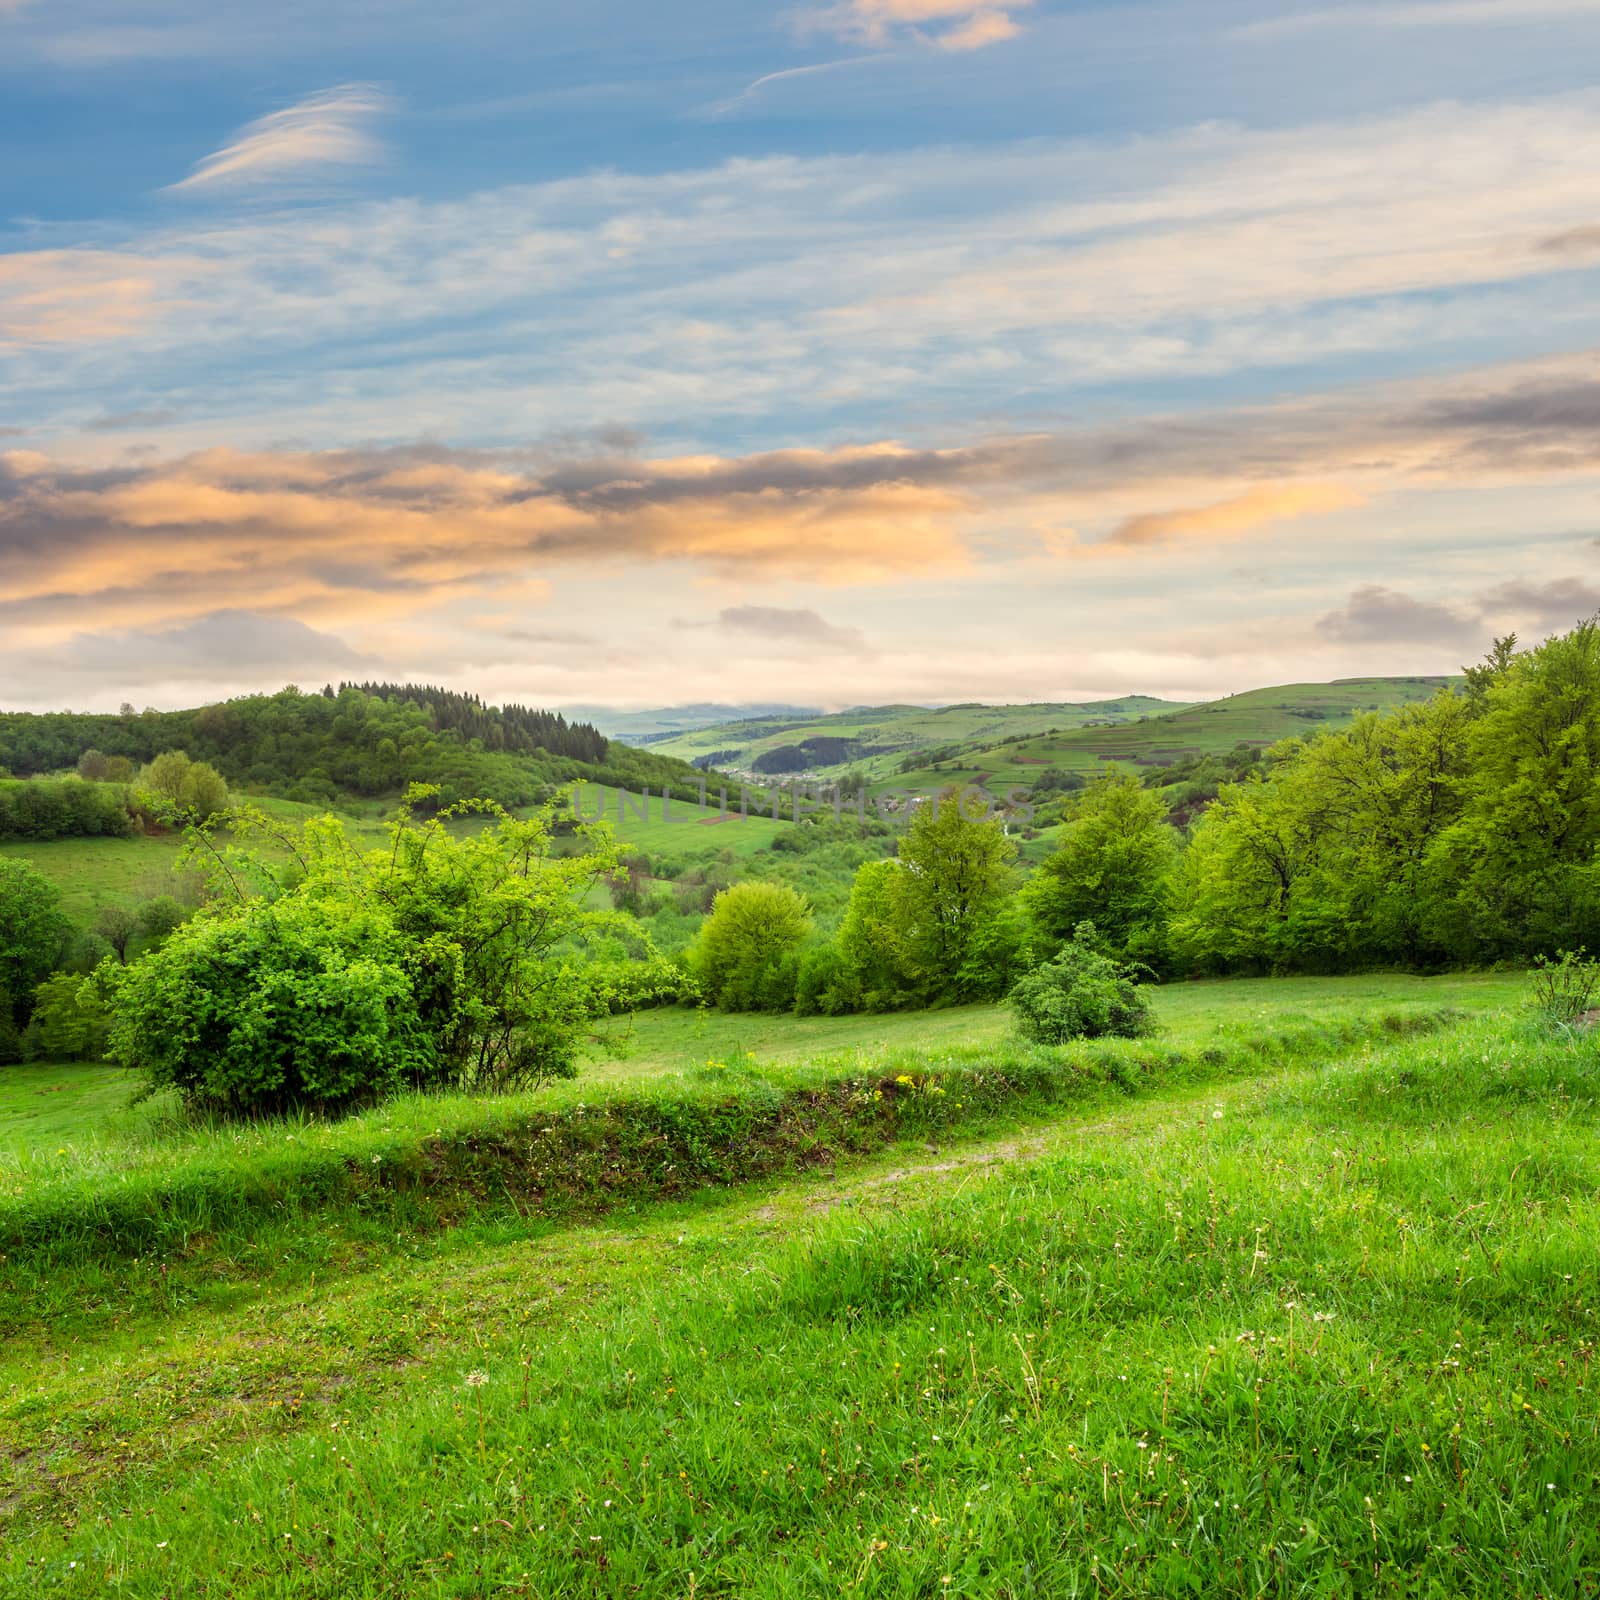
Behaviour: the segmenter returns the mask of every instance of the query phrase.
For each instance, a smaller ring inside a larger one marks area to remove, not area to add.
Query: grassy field
[[[999,1004],[869,1016],[821,1017],[729,1013],[699,1007],[668,1007],[610,1020],[596,1036],[578,1078],[546,1092],[557,1100],[616,1088],[633,1079],[693,1073],[709,1065],[739,1063],[752,1054],[763,1069],[808,1063],[850,1068],[883,1056],[976,1049],[1004,1044],[1011,1027],[1010,1012]],[[1375,1012],[1405,1017],[1445,1008],[1479,1010],[1512,1003],[1525,986],[1521,975],[1453,974],[1428,979],[1403,975],[1245,980],[1175,984],[1151,991],[1164,1039],[1182,1048],[1204,1049],[1305,1020],[1333,1026],[1351,1024]],[[15,1159],[30,1151],[48,1156],[65,1144],[75,1163],[85,1143],[151,1137],[173,1108],[161,1100],[130,1108],[134,1087],[121,1069],[101,1065],[60,1063],[0,1069],[0,1175],[8,1152]]]
[[[129,903],[175,890],[175,869],[184,840],[176,831],[158,834],[0,843],[0,854],[24,859],[58,887],[64,912],[79,926],[91,925],[102,905]],[[751,809],[748,817],[740,814],[737,792],[731,795],[726,815],[715,802],[704,808],[673,799],[664,806],[660,794],[644,798],[590,784],[580,795],[583,815],[593,820],[602,814],[622,845],[658,854],[691,856],[728,851],[740,861],[766,848],[789,823]],[[375,804],[339,811],[352,835],[370,844],[383,843],[383,822],[393,805]],[[249,802],[286,821],[297,823],[329,808],[270,799],[253,799]],[[482,826],[469,820],[462,827]]]
[[[1199,1072],[1212,1039],[1262,1037],[1296,1014],[1318,1047],[1129,1088],[998,1121],[923,1129],[897,1148],[617,1211],[607,1220],[537,1224],[506,1205],[492,1224],[385,1233],[376,1209],[359,1259],[307,1237],[293,1272],[271,1227],[219,1254],[214,1241],[79,1280],[52,1321],[6,1339],[0,1365],[0,1581],[5,1593],[258,1596],[1585,1594],[1600,1571],[1600,1448],[1590,1372],[1597,1316],[1596,1044],[1540,1034],[1515,1010],[1516,980],[1370,980],[1320,985],[1196,985],[1162,992],[1163,1014]],[[645,1065],[658,1072],[687,1044],[669,1013]],[[978,1054],[996,1055],[979,1013],[947,1013]],[[1393,1018],[1339,1045],[1339,1020]],[[837,1048],[869,1051],[882,1041],[838,1034]],[[1440,1002],[1470,1013],[1441,1031]]]

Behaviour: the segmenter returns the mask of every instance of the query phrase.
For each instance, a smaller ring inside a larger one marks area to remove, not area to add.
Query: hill
[[[1022,738],[978,739],[899,773],[891,783],[906,788],[934,787],[960,781],[998,789],[1012,785],[1036,789],[1044,773],[1085,774],[1110,761],[1150,770],[1172,768],[1205,756],[1221,756],[1241,745],[1263,749],[1284,739],[1343,726],[1361,713],[1428,699],[1452,679],[1433,677],[1379,677],[1284,685],[1243,692],[1223,699]]]
[[[825,715],[819,708],[776,703],[693,703],[675,706],[627,710],[595,705],[576,705],[563,708],[568,719],[579,719],[596,727],[608,737],[639,745],[656,743],[696,729],[757,718],[784,718],[801,720]]]
[[[1183,709],[1183,703],[1134,694],[1120,699],[1081,703],[1040,703],[1017,705],[958,704],[939,707],[900,705],[864,706],[824,715],[747,717],[645,741],[653,751],[693,762],[761,776],[810,775],[828,777],[857,771],[871,780],[886,781],[909,765],[915,767],[1015,738],[1094,727],[1112,727]]]
[[[0,712],[0,768],[20,778],[72,769],[90,749],[139,764],[174,748],[212,764],[237,791],[315,804],[394,797],[415,781],[436,784],[444,801],[487,796],[509,806],[537,803],[562,784],[580,780],[634,790],[668,788],[688,800],[699,778],[680,760],[610,741],[592,725],[519,705],[488,706],[476,697],[419,684],[344,684],[308,694],[294,688],[174,711],[124,709],[116,714]]]

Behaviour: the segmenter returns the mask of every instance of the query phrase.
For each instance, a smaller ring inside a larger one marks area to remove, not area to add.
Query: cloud
[[[794,609],[746,604],[723,609],[716,619],[717,625],[728,631],[747,634],[768,642],[861,652],[866,648],[864,637],[858,629],[836,626],[811,609]]]
[[[95,343],[126,337],[151,321],[161,308],[162,289],[183,274],[204,275],[199,263],[192,260],[152,260],[134,253],[86,249],[65,249],[0,254],[0,348]]]
[[[1380,585],[1368,584],[1353,590],[1344,607],[1321,617],[1314,625],[1318,634],[1342,644],[1391,645],[1402,641],[1463,647],[1482,635],[1479,618],[1446,604],[1425,601]]]
[[[205,614],[174,627],[80,630],[43,645],[28,646],[8,634],[0,650],[0,678],[6,703],[79,704],[90,698],[111,706],[127,698],[185,703],[292,682],[318,682],[347,675],[383,675],[388,669],[383,661],[355,650],[342,639],[286,616],[234,608]]]
[[[163,426],[179,419],[181,413],[173,408],[137,408],[120,412],[105,413],[83,424],[87,431],[101,433]]]
[[[1600,588],[1581,578],[1569,576],[1538,583],[1516,580],[1504,582],[1455,602],[1426,600],[1377,584],[1364,584],[1352,592],[1344,606],[1317,619],[1314,630],[1325,638],[1344,644],[1391,646],[1406,644],[1436,644],[1464,650],[1486,647],[1491,635],[1514,630],[1539,637],[1566,630],[1600,612]]]
[[[308,454],[215,451],[149,465],[74,469],[32,452],[0,453],[0,617],[43,626],[77,614],[129,622],[246,607],[344,618],[402,614],[464,594],[504,593],[507,582],[555,567],[598,569],[639,562],[685,563],[711,574],[858,583],[963,568],[969,560],[955,522],[963,501],[952,489],[909,481],[882,461],[874,472],[850,471],[852,452],[800,464],[797,453],[735,462],[715,458],[609,459],[569,465],[538,476],[494,456],[421,447],[410,450]]]
[[[1364,504],[1364,496],[1339,484],[1310,484],[1257,488],[1224,501],[1205,506],[1138,515],[1122,522],[1102,547],[1131,547],[1168,544],[1190,539],[1211,540],[1243,534],[1278,521],[1333,512]]]
[[[1583,20],[1600,17],[1600,0],[1424,0],[1420,3],[1362,4],[1320,8],[1265,18],[1242,26],[1237,32],[1246,36],[1266,36],[1348,26],[1401,30],[1437,27],[1518,26],[1545,21]]]
[[[347,84],[311,96],[286,109],[269,114],[246,126],[232,142],[202,160],[188,177],[169,187],[173,193],[207,191],[299,179],[321,169],[371,165],[382,159],[383,147],[370,132],[370,125],[388,106],[387,96],[369,84]]]
[[[1560,257],[1571,257],[1584,258],[1600,254],[1600,224],[1587,224],[1559,233],[1538,241],[1536,247],[1540,252]]]
[[[1516,619],[1525,627],[1541,633],[1568,630],[1577,623],[1600,614],[1600,588],[1580,578],[1567,577],[1536,583],[1520,580],[1507,581],[1484,592],[1477,600],[1483,616]]]
[[[1035,0],[844,0],[830,7],[803,15],[804,26],[875,46],[887,46],[905,39],[916,39],[950,51],[974,50],[1015,37],[1020,31],[1012,13],[1029,8]]]
[[[708,118],[715,118],[731,114],[757,98],[761,91],[775,84],[812,77],[821,74],[830,74],[843,69],[884,60],[882,54],[868,54],[774,71],[756,78],[737,94],[703,108],[697,115]]]

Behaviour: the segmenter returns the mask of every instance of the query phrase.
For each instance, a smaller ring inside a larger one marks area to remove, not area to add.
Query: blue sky
[[[1562,628],[1600,605],[1600,85],[1600,0],[1429,0],[1296,6],[1241,0],[1102,6],[1056,0],[826,0],[790,7],[727,3],[303,4],[0,0],[0,705],[162,703],[341,675],[405,673],[540,703],[1089,697],[1138,690],[1190,698],[1291,678],[1452,669],[1502,631]]]

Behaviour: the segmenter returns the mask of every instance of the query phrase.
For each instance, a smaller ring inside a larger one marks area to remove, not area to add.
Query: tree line
[[[1071,802],[1054,851],[1024,882],[1003,817],[969,821],[954,790],[915,812],[893,858],[860,866],[838,934],[821,939],[802,896],[780,883],[737,883],[719,894],[688,958],[708,997],[725,1007],[840,1012],[995,998],[1084,938],[1105,958],[1164,977],[1444,967],[1525,961],[1600,944],[1600,626],[1593,620],[1526,650],[1511,636],[1434,698],[1255,752],[1196,762],[1169,792],[1110,767]]]
[[[235,790],[317,804],[401,794],[413,782],[432,785],[442,806],[473,798],[491,798],[508,807],[542,804],[564,783],[586,780],[623,788],[665,787],[686,800],[697,791],[686,766],[674,759],[610,743],[588,723],[569,724],[560,714],[520,706],[486,707],[476,697],[421,685],[375,683],[330,685],[311,695],[291,686],[275,694],[250,696],[181,711],[136,711],[129,705],[117,714],[0,712],[0,776],[34,777],[70,770],[89,752],[108,764],[139,766],[172,749],[213,766]]]

